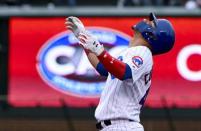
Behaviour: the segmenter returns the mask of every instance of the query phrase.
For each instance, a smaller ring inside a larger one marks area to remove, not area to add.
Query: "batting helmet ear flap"
[[[149,20],[152,21],[153,21],[155,27],[157,27],[158,23],[158,21],[154,13],[152,11],[149,16]]]

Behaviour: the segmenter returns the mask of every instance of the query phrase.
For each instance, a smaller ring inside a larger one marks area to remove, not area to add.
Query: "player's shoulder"
[[[125,54],[127,54],[126,56],[128,61],[133,61],[131,62],[135,64],[135,65],[140,63],[142,67],[142,65],[148,65],[146,64],[152,65],[153,63],[153,59],[152,54],[149,48],[145,46],[133,46],[135,47],[131,47],[126,51],[129,51]],[[138,67],[140,67],[139,65]]]

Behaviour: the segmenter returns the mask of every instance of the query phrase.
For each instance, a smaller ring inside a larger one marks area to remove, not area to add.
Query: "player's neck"
[[[146,41],[145,40],[136,38],[137,39],[132,39],[129,44],[129,47],[140,46],[147,46],[148,45]]]
[[[136,36],[130,40],[129,47],[140,46],[145,46],[149,48],[150,48],[150,46],[147,41],[144,40],[144,38],[137,36]]]

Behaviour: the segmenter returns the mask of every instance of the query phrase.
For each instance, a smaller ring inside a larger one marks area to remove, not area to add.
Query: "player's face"
[[[131,39],[129,45],[136,45],[136,42],[135,42],[137,38],[138,40],[141,39],[141,42],[145,44],[144,45],[148,46],[147,47],[151,48],[149,44],[147,42],[142,36],[140,32],[134,29],[135,32],[133,37]],[[149,25],[153,27],[155,27],[154,22],[147,19],[143,19],[144,22]]]

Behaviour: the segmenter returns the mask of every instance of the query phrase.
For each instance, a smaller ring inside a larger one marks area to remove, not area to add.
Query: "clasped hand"
[[[66,18],[66,23],[65,21],[66,28],[72,31],[77,39],[79,40],[79,44],[85,49],[88,50],[98,56],[104,51],[104,48],[102,44],[100,44],[96,37],[95,37],[86,30],[82,22],[76,17],[71,16],[71,17]]]

